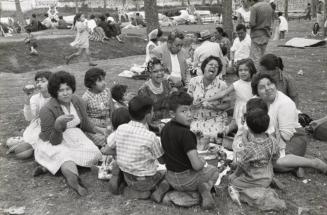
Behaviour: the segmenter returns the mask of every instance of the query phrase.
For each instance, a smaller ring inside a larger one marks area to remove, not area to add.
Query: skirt
[[[90,167],[96,164],[103,157],[100,151],[90,139],[83,133],[81,129],[77,128],[68,128],[63,134],[63,139],[60,145],[53,145],[48,141],[39,140],[34,148],[34,152],[35,160],[41,165],[54,175],[60,168],[64,162],[69,161],[73,161],[76,165],[84,167]]]
[[[41,131],[40,121],[39,117],[38,119],[32,120],[28,127],[25,130],[23,134],[23,140],[28,143],[34,148],[35,144],[37,143],[39,139],[39,135]]]

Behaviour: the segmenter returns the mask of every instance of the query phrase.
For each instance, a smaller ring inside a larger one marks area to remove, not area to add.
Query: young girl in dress
[[[84,81],[84,85],[89,89],[83,94],[82,98],[86,103],[86,111],[88,115],[91,122],[103,132],[94,134],[88,134],[91,140],[98,146],[103,146],[105,143],[106,136],[102,133],[106,133],[107,126],[110,125],[110,120],[113,109],[114,108],[112,99],[110,89],[106,87],[105,76],[105,72],[101,69],[97,68],[93,68],[88,70],[85,74]]]
[[[251,81],[252,77],[257,71],[252,60],[250,59],[243,59],[238,62],[237,69],[237,74],[240,79],[231,85],[225,90],[206,100],[205,101],[205,102],[209,102],[220,99],[224,97],[233,92],[235,92],[236,96],[233,118],[234,119],[232,123],[230,124],[229,129],[230,130],[235,127],[235,124],[240,127],[241,123],[241,119],[243,114],[243,110],[248,100],[253,97],[251,85]]]
[[[70,64],[68,63],[74,58],[81,55],[85,52],[87,59],[89,63],[89,66],[94,66],[98,65],[92,62],[91,61],[89,50],[89,31],[86,20],[84,14],[78,13],[74,18],[74,26],[77,32],[75,40],[70,44],[72,46],[78,49],[78,51],[69,56],[65,57],[66,61],[66,64]]]
[[[38,140],[38,136],[41,130],[40,123],[39,113],[41,108],[50,98],[48,91],[48,81],[52,73],[49,71],[40,71],[35,74],[35,79],[34,77],[36,88],[38,91],[38,93],[33,95],[33,85],[29,86],[27,85],[24,89],[25,94],[26,94],[25,98],[24,109],[24,116],[26,120],[30,122],[29,126],[24,130],[23,137],[24,141],[28,143],[33,147],[36,141]]]

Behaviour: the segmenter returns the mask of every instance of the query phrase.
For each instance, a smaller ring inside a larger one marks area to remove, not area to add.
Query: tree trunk
[[[153,30],[157,28],[159,28],[158,12],[157,7],[157,0],[144,0],[145,19],[146,21],[147,30],[147,34],[148,34]]]
[[[202,0],[202,5],[205,5],[206,4],[206,0]]]
[[[230,40],[231,41],[232,41],[233,29],[232,12],[232,1],[230,0],[224,0],[222,1],[222,5],[223,11],[222,9],[223,26],[224,31],[227,33]]]
[[[186,0],[188,1],[188,5],[190,5],[190,0]]]
[[[107,0],[103,0],[104,9],[108,8],[107,7]]]
[[[213,0],[211,0],[209,1],[210,7],[213,3]]]
[[[78,0],[75,0],[75,13],[76,15],[79,11],[78,4]]]
[[[181,6],[185,6],[185,4],[184,0],[181,0]]]
[[[24,17],[21,7],[20,0],[15,0],[16,12],[16,17],[20,24],[22,31],[26,30],[25,29],[24,26],[26,26],[26,19],[25,21]]]
[[[324,9],[324,25],[327,20],[327,1],[325,1],[324,6],[325,6]],[[327,34],[327,26],[326,28],[323,24],[322,28],[323,26],[323,35],[326,36]]]
[[[284,5],[284,15],[287,20],[288,18],[288,0],[285,0]]]
[[[316,17],[316,13],[317,9],[316,11],[317,7],[317,0],[311,0],[312,10],[312,18],[315,18]]]

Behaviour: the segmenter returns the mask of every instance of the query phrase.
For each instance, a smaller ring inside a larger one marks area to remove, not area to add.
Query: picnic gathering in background
[[[80,177],[80,168],[98,167],[98,180],[108,180],[108,192],[136,199],[150,199],[157,203],[173,204],[185,207],[200,205],[203,210],[214,210],[216,199],[212,192],[227,192],[236,204],[245,203],[264,211],[280,211],[286,209],[286,203],[277,193],[275,189],[282,189],[283,185],[274,175],[289,172],[294,173],[294,177],[304,178],[306,168],[316,169],[319,173],[327,175],[327,162],[317,157],[305,157],[311,137],[327,142],[327,117],[314,120],[300,109],[301,100],[294,79],[284,67],[288,62],[287,58],[266,51],[270,39],[285,40],[290,24],[282,11],[277,11],[273,1],[257,0],[243,0],[241,7],[236,10],[236,19],[232,41],[222,25],[216,26],[213,33],[207,29],[187,34],[176,28],[165,32],[160,27],[148,33],[144,64],[139,66],[142,71],[138,76],[143,82],[136,92],[132,92],[127,84],[118,83],[108,84],[111,77],[106,76],[106,72],[91,59],[90,40],[104,43],[113,40],[120,44],[125,43],[120,24],[122,19],[128,19],[124,14],[103,14],[99,16],[76,13],[72,25],[67,23],[55,8],[49,8],[42,21],[37,20],[36,15],[31,15],[30,24],[25,27],[27,36],[24,41],[32,58],[46,53],[40,52],[34,32],[44,29],[71,29],[76,32],[75,39],[70,42],[71,54],[63,57],[66,64],[85,54],[88,66],[79,68],[84,75],[82,97],[75,94],[78,83],[72,73],[62,69],[52,72],[45,70],[38,70],[33,77],[34,83],[24,86],[25,98],[21,105],[28,125],[20,138],[12,137],[8,139],[10,150],[20,159],[33,158],[37,166],[33,171],[34,178],[46,174],[63,176],[68,186],[81,196],[86,196],[90,191]],[[322,33],[320,29],[327,28],[323,13],[325,1],[319,0],[317,19],[310,33],[314,37]],[[141,14],[137,13],[127,28],[147,25]],[[0,25],[2,34],[7,37],[21,26],[14,23],[10,26]],[[222,176],[228,179],[228,190],[218,189]],[[311,20],[311,6],[309,2],[305,10],[305,20]],[[231,83],[227,77],[236,76]],[[178,205],[172,195],[178,198]]]

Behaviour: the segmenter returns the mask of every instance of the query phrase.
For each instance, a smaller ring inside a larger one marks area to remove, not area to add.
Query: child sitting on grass
[[[145,199],[151,197],[156,202],[161,202],[164,195],[169,189],[169,184],[164,179],[165,172],[157,171],[157,159],[161,164],[162,162],[163,151],[160,142],[160,140],[153,132],[149,131],[148,123],[152,121],[153,113],[153,101],[148,97],[136,96],[129,101],[128,108],[131,119],[129,123],[119,126],[115,132],[114,140],[116,144],[116,160],[118,165],[124,176],[127,186],[124,191],[124,194],[132,198]]]
[[[215,204],[210,191],[219,175],[218,169],[212,165],[208,165],[204,159],[199,157],[197,150],[197,142],[196,135],[190,130],[190,126],[192,119],[191,111],[190,110],[193,100],[191,96],[185,92],[178,91],[171,94],[169,98],[169,105],[170,113],[174,118],[164,126],[161,135],[161,140],[164,151],[164,162],[165,160],[167,170],[166,179],[173,188],[179,191],[198,191],[202,198],[202,203],[201,205],[203,209],[213,209]]]
[[[248,131],[244,133],[243,143],[244,147],[236,153],[236,158],[235,160],[237,167],[234,173],[230,175],[230,184],[240,195],[240,199],[251,205],[255,205],[260,208],[265,208],[266,205],[270,204],[275,204],[273,209],[282,209],[286,206],[283,201],[278,199],[277,194],[269,188],[273,180],[274,173],[273,170],[273,166],[279,157],[279,147],[276,139],[272,136],[266,133],[269,126],[270,119],[268,113],[268,107],[250,107],[249,103],[256,103],[261,101],[256,101],[252,102],[251,100],[261,100],[256,98],[248,101],[247,110],[244,117],[248,128]],[[259,198],[262,198],[261,205],[257,203]],[[274,195],[260,195],[268,192]],[[266,104],[262,102],[261,104]]]
[[[127,89],[127,85],[115,84],[111,89],[111,93],[114,104],[114,108],[116,109],[122,107],[127,107],[126,95]]]
[[[116,159],[116,144],[115,140],[116,130],[120,125],[127,123],[130,121],[130,117],[127,108],[121,107],[119,108],[114,110],[112,114],[112,120],[111,120],[113,132],[107,137],[107,145],[104,146],[101,150],[101,152],[105,155],[112,156]],[[119,188],[121,184],[123,181],[123,176],[116,162],[114,160],[112,164],[111,163],[112,168],[111,172],[112,176],[109,183],[109,189],[112,193],[116,195],[119,194]]]
[[[26,30],[27,34],[26,38],[24,40],[25,43],[29,45],[30,55],[37,55],[39,54],[37,50],[36,49],[38,46],[36,42],[36,40],[32,34],[30,29],[28,27]]]

